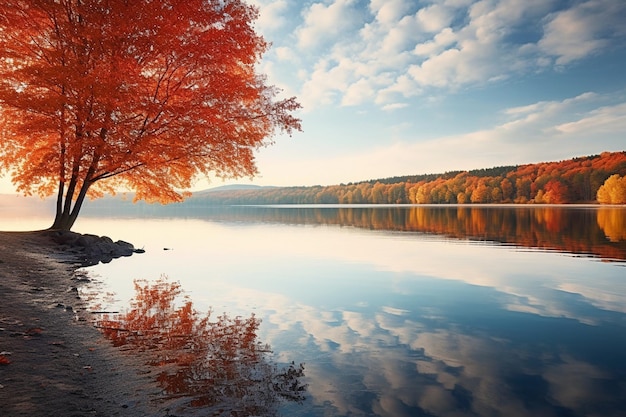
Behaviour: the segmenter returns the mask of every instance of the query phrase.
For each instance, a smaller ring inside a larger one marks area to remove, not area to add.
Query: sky
[[[255,28],[272,44],[259,66],[259,72],[266,74],[270,83],[282,88],[282,97],[296,96],[304,108],[297,114],[302,120],[303,132],[274,138],[274,143],[256,153],[259,175],[253,179],[197,181],[194,190],[235,183],[282,186],[307,185],[329,185],[396,176],[434,173],[559,160],[626,149],[626,1],[615,0],[250,0],[261,12]],[[0,180],[0,193],[13,190],[6,176]]]

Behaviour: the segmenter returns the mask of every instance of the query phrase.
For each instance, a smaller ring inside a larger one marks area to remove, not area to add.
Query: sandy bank
[[[154,401],[161,392],[138,358],[122,354],[107,341],[89,322],[85,304],[78,296],[75,288],[81,284],[73,272],[76,266],[66,262],[67,258],[49,236],[39,232],[0,232],[0,416],[165,416],[168,411]]]

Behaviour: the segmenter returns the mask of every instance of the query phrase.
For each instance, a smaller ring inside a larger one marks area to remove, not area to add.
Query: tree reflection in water
[[[253,314],[248,318],[232,318],[224,314],[212,321],[212,310],[203,316],[193,309],[192,303],[183,293],[179,283],[171,282],[164,277],[152,285],[144,281],[135,281],[136,296],[128,312],[112,316],[106,315],[95,324],[115,346],[126,346],[146,353],[150,364],[161,368],[156,379],[169,398],[185,398],[188,405],[212,409],[216,415],[276,415],[278,403],[282,400],[302,402],[307,388],[300,380],[304,375],[304,366],[293,363],[281,369],[269,359],[270,346],[257,341],[257,332],[260,322]]]

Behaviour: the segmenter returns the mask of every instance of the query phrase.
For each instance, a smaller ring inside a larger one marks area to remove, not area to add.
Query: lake
[[[133,279],[155,282],[164,275],[181,286],[197,310],[259,318],[258,340],[271,345],[275,364],[304,363],[303,383],[308,385],[303,403],[284,401],[277,407],[280,415],[293,416],[622,416],[626,406],[626,207],[536,206],[280,206],[192,208],[164,211],[146,206],[138,212],[113,218],[110,212],[87,211],[74,230],[130,241],[147,252],[86,269],[101,284],[100,291],[112,293],[99,306],[108,311],[124,311],[135,294]]]

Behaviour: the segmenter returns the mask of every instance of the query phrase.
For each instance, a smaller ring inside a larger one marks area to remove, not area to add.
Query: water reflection
[[[598,224],[610,241],[615,242],[626,241],[626,210],[612,209],[601,209],[598,213]]]
[[[261,321],[253,316],[246,319],[239,317],[232,318],[224,314],[213,320],[210,310],[206,316],[201,316],[193,308],[191,301],[182,296],[180,284],[162,279],[153,284],[135,281],[136,294],[128,312],[111,317],[107,315],[97,321],[96,326],[117,346],[131,347],[135,351],[145,352],[150,365],[159,367],[157,380],[169,399],[182,398],[187,405],[203,408],[203,412],[219,415],[237,416],[260,415],[266,416],[275,415],[280,400],[303,402],[306,386],[300,382],[304,375],[304,365],[297,366],[293,363],[282,370],[268,359],[270,348],[257,340],[257,331]]]
[[[282,363],[297,357],[306,362],[307,401],[304,407],[281,404],[281,415],[298,416],[621,416],[626,408],[626,285],[623,262],[597,262],[584,256],[564,256],[557,250],[519,250],[516,246],[562,245],[572,252],[624,260],[622,228],[624,209],[530,207],[501,209],[510,212],[487,214],[491,207],[428,208],[424,211],[407,208],[242,208],[194,216],[105,222],[101,218],[85,229],[113,231],[115,226],[150,243],[145,255],[97,267],[98,272],[115,282],[116,290],[138,276],[156,276],[161,270],[182,277],[196,304],[218,305],[226,311],[253,312],[263,319],[262,339],[271,343]],[[500,232],[501,241],[530,243],[477,244]],[[602,244],[616,253],[603,255],[592,251]],[[464,230],[455,231],[447,222]]]
[[[558,301],[595,318],[595,324],[590,324],[563,317],[545,317],[525,312],[506,310],[508,304],[523,303],[522,297],[501,293],[492,288],[428,279],[417,282],[408,280],[402,283],[403,294],[361,296],[359,304],[347,302],[341,307],[318,310],[303,306],[291,311],[300,319],[298,325],[286,326],[279,316],[269,319],[283,330],[282,338],[307,340],[307,350],[316,352],[314,365],[306,371],[313,382],[309,391],[318,408],[306,415],[413,416],[620,416],[626,407],[626,314],[592,308],[574,294],[554,292]]]
[[[265,222],[286,224],[329,225],[346,226],[365,229],[436,234],[452,238],[495,242],[523,247],[544,249],[598,257],[609,260],[626,260],[626,207],[508,205],[498,206],[439,205],[434,206],[266,206],[198,207],[154,207],[140,205],[132,208],[135,214],[158,216],[166,214],[214,221],[247,222]],[[102,209],[93,206],[88,213],[102,214]],[[124,212],[122,207],[115,208]]]

